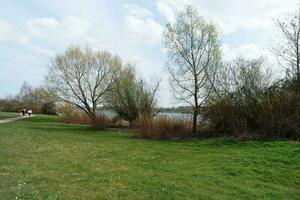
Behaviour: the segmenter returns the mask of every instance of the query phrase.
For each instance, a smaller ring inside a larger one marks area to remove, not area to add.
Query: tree
[[[199,114],[200,107],[205,103],[210,94],[213,89],[215,76],[221,58],[219,36],[215,26],[211,23],[206,22],[199,14],[198,11],[190,6],[187,6],[184,10],[178,13],[174,24],[168,24],[164,33],[164,44],[167,50],[168,58],[167,67],[170,74],[170,84],[174,94],[175,98],[181,102],[187,103],[193,107],[193,134],[197,135],[197,118]]]
[[[56,112],[55,97],[53,93],[45,88],[40,86],[40,87],[35,88],[32,93],[32,98],[34,99],[33,104],[34,105],[40,110],[38,111],[44,114],[48,114],[52,115],[56,114]]]
[[[121,61],[118,56],[114,56],[108,52],[104,51],[99,52],[95,52],[88,48],[83,50],[79,47],[71,47],[66,50],[64,54],[58,55],[56,57],[51,63],[47,79],[47,86],[55,93],[58,100],[64,101],[74,105],[86,112],[93,122],[95,122],[96,114],[96,108],[105,103],[104,95],[110,88],[115,78],[114,78],[117,72],[121,67]]]
[[[223,65],[216,76],[215,87],[218,95],[212,95],[209,99],[209,104],[207,111],[206,116],[212,124],[213,127],[219,132],[227,134],[231,133],[235,133],[239,134],[258,129],[260,126],[261,116],[267,116],[268,105],[271,105],[272,98],[270,101],[267,97],[269,93],[268,89],[272,83],[270,70],[265,67],[265,59],[262,57],[254,59],[247,59],[239,57],[231,62],[223,63]]]
[[[221,98],[239,94],[240,97],[247,100],[251,96],[256,95],[269,86],[271,82],[271,73],[269,69],[264,67],[266,61],[264,57],[260,57],[255,59],[246,59],[242,57],[239,57],[234,60],[226,63],[222,63],[223,66],[218,70],[218,74],[216,74],[215,82],[214,87],[217,94],[217,98],[221,97]]]
[[[31,103],[33,99],[32,97],[33,89],[31,85],[25,81],[24,81],[17,96],[17,99],[24,104],[27,105]]]
[[[107,98],[108,106],[118,113],[119,116],[123,119],[129,121],[130,127],[134,126],[136,121],[138,120],[141,115],[146,114],[146,113],[152,116],[155,104],[154,98],[158,88],[159,84],[158,82],[153,89],[147,88],[145,83],[141,80],[137,80],[135,72],[134,67],[129,65],[122,70],[114,83],[111,88],[110,92],[108,92]]]
[[[289,75],[292,79],[297,80],[297,81],[299,85],[300,79],[300,8],[299,6],[298,12],[296,12],[290,15],[287,15],[286,18],[282,19],[277,19],[275,22],[281,32],[283,37],[283,41],[272,48],[272,51],[278,59],[279,63],[287,69],[288,77]]]
[[[4,99],[0,102],[0,109],[7,111],[9,111],[18,112],[20,108],[25,108],[33,110],[34,113],[52,114],[56,114],[56,108],[54,99],[54,95],[50,91],[45,88],[41,86],[36,88],[33,88],[29,83],[25,82],[22,85],[18,94],[14,96],[10,96]]]

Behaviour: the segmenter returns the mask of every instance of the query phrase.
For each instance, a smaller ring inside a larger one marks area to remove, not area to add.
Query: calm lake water
[[[192,114],[176,113],[172,113],[162,112],[157,115],[158,116],[172,118],[176,119],[185,120],[192,120],[193,116]]]
[[[156,117],[165,117],[177,119],[184,120],[192,120],[193,115],[191,114],[175,113],[160,112]],[[119,115],[115,112],[111,110],[98,110],[97,114],[100,115],[100,114],[112,119],[118,116]]]

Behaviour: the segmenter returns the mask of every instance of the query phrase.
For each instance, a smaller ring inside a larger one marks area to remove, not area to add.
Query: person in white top
[[[27,112],[29,116],[30,117],[32,113],[32,110],[30,108]]]

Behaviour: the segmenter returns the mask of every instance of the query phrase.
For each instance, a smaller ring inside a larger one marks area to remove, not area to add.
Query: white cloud
[[[32,19],[27,22],[27,27],[30,33],[35,36],[43,38],[46,38],[52,35],[56,32],[59,27],[59,23],[56,19],[52,18],[48,18],[44,17],[46,18],[40,18]]]
[[[88,34],[88,31],[90,27],[90,23],[79,17],[69,16],[62,19],[64,20],[58,21],[57,19],[53,18],[37,18],[29,20],[26,25],[29,32],[34,36],[39,37],[44,39],[49,38],[53,38],[66,40],[70,41],[84,36]]]
[[[26,34],[20,32],[11,24],[7,21],[0,19],[0,42],[5,42],[9,41],[18,44],[24,44],[28,42],[28,38]]]
[[[160,44],[161,42],[161,36],[163,29],[161,25],[155,21],[152,17],[152,13],[147,10],[144,8],[139,7],[135,5],[124,5],[124,6],[128,11],[125,16],[124,19],[123,28],[125,33],[132,39],[143,44],[153,45]]]
[[[151,17],[154,15],[151,12],[144,8],[133,4],[125,4],[123,5],[126,10],[127,8],[127,10],[130,15],[134,15],[134,16],[142,18],[147,17]]]
[[[43,48],[39,46],[32,43],[30,39],[30,34],[23,30],[19,27],[17,27],[7,21],[1,20],[0,21],[0,42],[8,42],[12,44],[16,45],[21,48],[20,49],[24,50],[29,53],[32,54],[49,57],[49,56],[53,56],[53,52],[49,50]]]
[[[60,20],[52,17],[34,18],[31,19],[26,22],[26,31],[30,36],[36,43],[40,44],[40,41],[45,41],[47,48],[49,44],[55,49],[50,50],[37,45],[31,45],[31,51],[34,53],[39,53],[44,56],[53,57],[56,53],[70,45],[76,45],[89,46],[93,48],[99,47],[101,43],[98,39],[93,36],[93,30],[99,30],[97,29],[92,29],[93,27],[97,27],[98,25],[80,17],[70,16],[66,16]]]
[[[275,57],[268,49],[262,48],[255,44],[244,44],[238,47],[234,48],[227,44],[223,44],[221,48],[222,48],[223,56],[224,61],[230,61],[235,59],[238,57],[242,57],[248,59],[255,59],[260,57],[264,57],[266,60],[266,66],[271,68],[275,76],[279,76],[282,75],[282,69],[278,64],[277,66],[277,61]]]
[[[272,18],[276,17],[279,15],[288,11],[293,11],[298,5],[298,0],[266,0],[254,1],[242,0],[238,1],[234,0],[219,1],[205,0],[193,0],[189,1],[185,0],[156,0],[156,4],[159,11],[166,17],[167,21],[172,22],[174,18],[176,10],[181,9],[185,4],[190,4],[197,8],[202,16],[206,17],[216,22],[223,30],[223,34],[229,34],[241,28],[253,30],[256,29],[268,28],[273,24]]]
[[[228,61],[229,60],[235,59],[237,57],[244,57],[248,59],[251,59],[256,58],[262,56],[268,57],[269,56],[267,51],[263,50],[260,48],[255,44],[244,44],[236,48],[229,46],[231,45],[225,44],[223,45],[222,46],[223,58]]]
[[[43,56],[47,58],[51,58],[51,57],[55,56],[55,53],[52,51],[46,48],[43,48],[37,45],[33,44],[32,44],[28,46],[28,50],[29,49],[31,53],[38,55]]]
[[[12,32],[12,29],[9,23],[5,21],[1,20],[0,23],[0,41],[5,41],[11,38],[10,37],[10,36]]]
[[[159,11],[164,15],[168,22],[174,22],[175,18],[175,11],[177,8],[175,7],[182,4],[174,4],[177,2],[173,1],[159,0],[157,0],[156,3],[156,5]]]
[[[265,48],[262,48],[256,44],[243,44],[237,47],[233,47],[227,44],[223,44],[221,48],[222,50],[223,55],[223,59],[226,61],[232,60],[238,57],[243,57],[247,59],[253,59],[257,58],[262,57],[266,58],[271,65],[275,65],[276,61],[276,59],[269,49]]]

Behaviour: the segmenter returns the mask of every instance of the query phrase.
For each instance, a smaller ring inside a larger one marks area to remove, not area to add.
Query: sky
[[[284,17],[287,13],[296,11],[300,2],[296,0],[261,0],[257,1],[249,0],[193,0],[189,1],[181,0],[55,0],[28,0],[24,1],[14,0],[0,0],[0,98],[16,94],[24,81],[35,87],[43,84],[44,77],[47,73],[47,67],[56,54],[61,53],[70,45],[79,45],[97,50],[106,50],[119,55],[124,62],[129,62],[135,65],[139,76],[150,82],[161,78],[162,80],[158,96],[158,102],[160,106],[172,106],[176,105],[168,86],[168,76],[165,69],[166,55],[162,42],[162,34],[167,23],[174,22],[176,12],[188,4],[196,7],[204,18],[215,23],[221,34],[221,47],[224,60],[230,60],[240,56],[248,58],[255,58],[263,55],[268,59],[268,63],[277,74],[282,72],[269,50],[275,40],[280,39],[280,35],[273,19]]]

